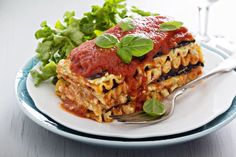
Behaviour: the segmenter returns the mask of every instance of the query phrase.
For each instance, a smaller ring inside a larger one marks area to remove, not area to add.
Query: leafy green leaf
[[[146,101],[145,102],[143,106],[143,111],[147,114],[151,116],[159,116],[163,115],[166,111],[164,105],[165,104],[163,104],[159,101],[156,99],[150,99]]]
[[[98,30],[94,30],[95,35],[98,36],[103,34],[105,32]]]
[[[48,26],[46,21],[42,21],[41,26],[42,28],[37,31],[36,31],[35,35],[36,39],[41,39],[36,50],[38,59],[41,61],[42,65],[40,69],[36,71],[34,69],[31,74],[35,79],[36,85],[40,84],[43,81],[48,79],[52,77],[56,78],[56,70],[52,71],[52,65],[57,64],[60,60],[65,58],[68,56],[72,49],[79,45],[83,42],[83,37],[84,35],[80,30],[79,24],[80,20],[74,17],[74,13],[73,11],[71,12],[66,12],[64,15],[64,23],[57,21],[55,25],[55,29]]]
[[[144,11],[140,9],[135,6],[132,6],[131,9],[131,11],[138,14],[142,16],[155,16],[160,15],[156,13],[152,13],[148,11]]]
[[[111,48],[115,46],[116,46],[117,43],[119,43],[119,41],[116,36],[115,36],[111,34],[103,34],[99,36],[98,36],[95,41],[97,46],[104,48]]]
[[[118,49],[117,54],[121,59],[124,63],[130,63],[132,59],[132,54],[130,54],[129,50],[125,48],[121,48],[123,49]]]
[[[46,26],[47,27],[42,28],[44,29],[38,29],[40,30],[36,31],[35,36],[36,39],[45,38],[53,34],[54,32],[51,28]]]
[[[37,49],[36,48],[37,56],[43,63],[43,64],[47,64],[49,59],[50,59],[50,52],[53,42],[51,41],[47,41],[39,43]]]
[[[91,20],[87,17],[85,17],[81,19],[80,24],[80,29],[84,34],[93,36],[93,32],[94,32],[95,25],[92,20]]]
[[[61,20],[58,20],[55,25],[55,28],[60,30],[64,30],[66,27],[59,21]]]
[[[63,16],[65,20],[70,18],[74,16],[75,16],[75,11],[67,11],[63,14],[65,15]]]
[[[182,28],[183,23],[178,21],[168,21],[170,22],[165,22],[160,24],[160,28],[159,31],[173,31],[179,29],[181,26]]]
[[[60,34],[65,36],[67,37],[74,43],[76,44],[74,45],[80,45],[83,41],[82,42],[83,36],[84,34],[80,31],[79,27],[79,23],[78,22],[80,21],[75,21],[70,25],[64,30],[62,30],[64,31]]]
[[[129,34],[123,37],[119,43],[119,41],[116,36],[115,36],[111,34],[103,34],[99,36],[98,36],[95,41],[96,45],[103,48],[107,48],[118,47],[117,55],[119,56],[124,63],[130,63],[132,59],[132,56],[139,57],[140,57],[152,50],[154,45],[152,40],[143,35],[144,36]]]
[[[132,30],[135,28],[135,25],[132,19],[130,18],[126,18],[122,20],[121,20],[119,24],[119,25],[123,31],[127,31]]]
[[[132,34],[130,34],[123,37],[120,42],[120,48],[122,49],[124,47],[129,51],[130,51],[131,54],[136,57],[140,57],[146,54],[153,49],[154,43],[153,45],[153,41],[145,36],[136,35]]]
[[[52,60],[51,62],[44,66],[40,68],[41,72],[37,71],[38,70],[33,70],[30,72],[32,77],[33,77],[35,86],[37,86],[42,82],[56,75],[56,66],[57,66]]]
[[[104,31],[116,25],[118,21],[117,19],[124,18],[127,16],[127,10],[125,2],[125,0],[105,0],[103,6],[94,5],[93,4],[92,9],[90,12],[84,13],[84,17],[81,19],[80,26],[81,30],[85,35],[84,41],[89,39],[94,38],[97,36],[94,34],[94,30],[97,30]]]
[[[41,22],[40,26],[43,27],[47,26],[47,21],[42,21],[44,22]]]
[[[68,27],[74,20],[73,21],[74,18],[73,17],[75,16],[75,12],[73,11],[66,11],[64,14],[63,19],[64,17],[64,21],[67,25]]]

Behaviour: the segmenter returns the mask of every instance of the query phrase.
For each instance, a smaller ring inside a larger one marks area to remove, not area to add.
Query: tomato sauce
[[[72,101],[68,99],[66,100],[65,100],[61,103],[61,107],[65,110],[77,116],[84,117],[86,116],[87,110],[84,106],[80,105],[81,106],[75,105],[77,104]]]
[[[179,29],[174,31],[162,32],[158,31],[161,23],[166,22],[172,20],[168,18],[161,16],[151,16],[149,17],[142,17],[134,19],[135,29],[128,31],[123,32],[118,25],[106,31],[106,33],[112,34],[116,36],[120,40],[124,36],[128,34],[143,34],[153,40],[154,44],[154,48],[150,52],[145,55],[144,59],[133,58],[130,64],[125,64],[116,54],[117,49],[113,48],[107,49],[96,46],[95,40],[91,40],[86,42],[82,44],[77,48],[73,49],[69,57],[72,62],[71,69],[73,72],[88,78],[99,73],[106,71],[111,74],[120,75],[125,77],[129,87],[131,95],[142,95],[142,92],[138,91],[140,90],[134,77],[137,67],[148,62],[152,62],[153,58],[157,53],[168,54],[170,50],[178,45],[182,41],[191,41],[195,39],[193,37],[184,26]],[[140,88],[144,91],[145,86]],[[143,96],[139,98],[146,100]],[[140,100],[138,101],[144,101]]]

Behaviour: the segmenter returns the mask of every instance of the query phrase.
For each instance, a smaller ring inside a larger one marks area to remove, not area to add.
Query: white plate
[[[30,75],[27,77],[27,88],[31,97],[34,101],[37,108],[44,113],[56,121],[65,126],[72,129],[90,134],[113,137],[136,138],[154,137],[172,135],[192,130],[197,128],[209,122],[224,112],[229,108],[236,93],[236,86],[232,86],[236,80],[236,76],[235,72],[232,72],[224,74],[218,75],[208,81],[203,82],[192,90],[186,93],[177,100],[176,108],[173,116],[164,122],[153,125],[127,125],[120,123],[112,122],[114,123],[106,123],[102,124],[88,119],[78,117],[65,111],[60,108],[60,99],[54,94],[54,86],[48,82],[42,84],[40,87],[36,88]],[[220,56],[204,48],[205,64],[205,73],[216,66],[219,62],[223,60]]]

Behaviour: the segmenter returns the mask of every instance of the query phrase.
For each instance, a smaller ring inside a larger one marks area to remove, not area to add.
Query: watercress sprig
[[[114,35],[110,34],[103,34],[99,36],[98,36],[95,41],[96,45],[102,48],[109,48],[116,47],[118,48],[117,53],[117,54],[125,64],[126,62],[127,64],[131,62],[133,56],[136,57],[140,57],[146,54],[150,51],[152,50],[154,45],[152,40],[144,35],[140,35],[130,34],[126,35],[119,41]]]

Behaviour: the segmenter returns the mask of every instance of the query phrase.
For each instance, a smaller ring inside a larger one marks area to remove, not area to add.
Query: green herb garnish
[[[182,28],[183,23],[178,21],[171,21],[169,22],[165,22],[160,24],[160,28],[159,31],[173,31],[179,29],[181,26]]]
[[[150,51],[152,50],[154,45],[152,40],[149,38],[143,35],[138,35],[131,34],[124,36],[121,40],[119,46],[120,49],[124,48],[129,50],[131,52],[132,56],[139,57],[140,57],[146,54]]]
[[[109,34],[104,34],[99,36],[95,39],[97,40],[95,41],[97,46],[104,48],[111,48],[115,46],[116,46],[116,45],[119,41],[116,36]]]
[[[121,20],[119,24],[119,25],[123,31],[127,31],[132,30],[135,28],[135,25],[132,19],[130,18],[126,18],[122,20]]]
[[[103,48],[111,48],[116,46],[118,48],[117,53],[117,54],[121,59],[124,63],[130,63],[132,59],[132,56],[136,57],[140,57],[146,54],[153,49],[154,43],[153,45],[153,41],[145,36],[129,34],[125,36],[119,41],[114,35],[108,34],[104,34],[102,35],[97,37],[96,40],[96,45]]]
[[[121,59],[124,63],[130,63],[132,60],[132,53],[128,50],[130,49],[123,48],[122,49],[118,49],[117,54]]]
[[[163,104],[156,99],[150,99],[146,101],[145,102],[143,106],[143,111],[147,114],[151,116],[162,116],[166,111],[164,105],[165,104]]]

